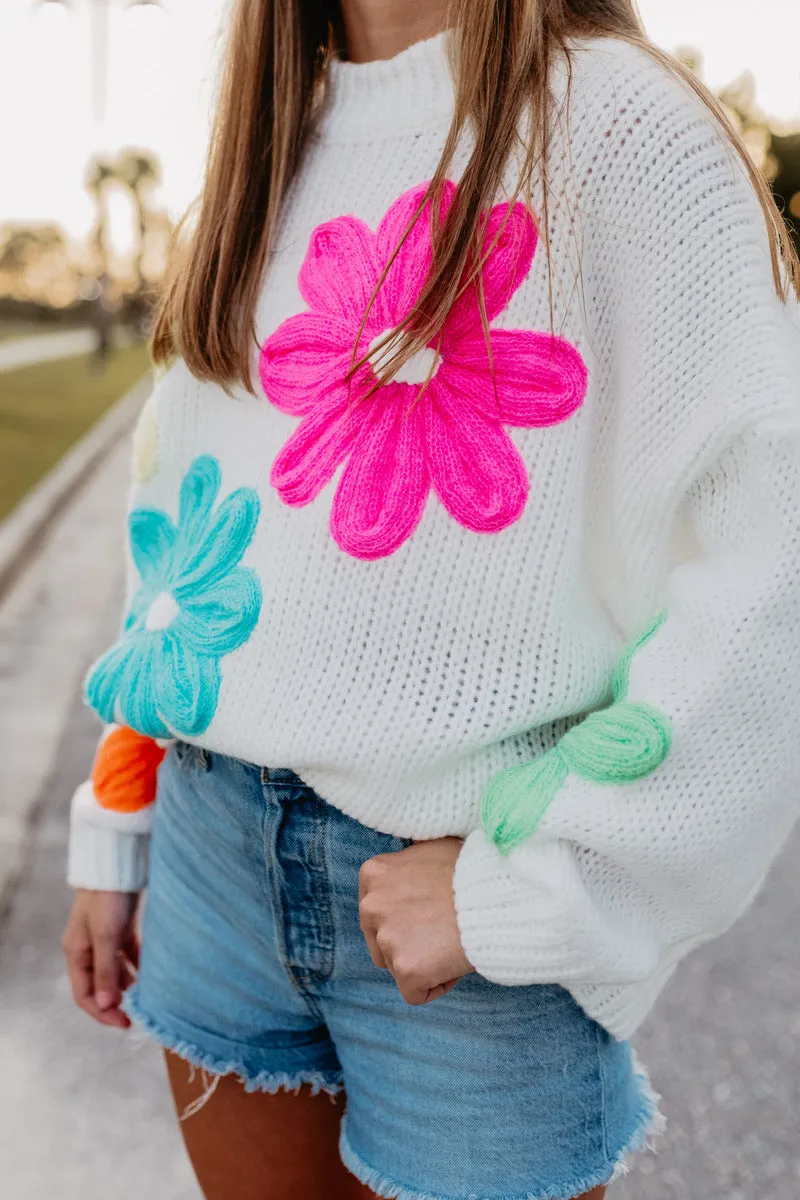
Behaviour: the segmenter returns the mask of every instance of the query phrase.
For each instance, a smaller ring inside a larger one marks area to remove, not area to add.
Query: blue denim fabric
[[[500,987],[476,975],[464,977],[450,993],[428,1005],[412,1008],[403,1001],[391,976],[371,962],[358,920],[358,870],[366,858],[404,848],[406,842],[365,827],[322,800],[290,770],[260,768],[180,743],[171,748],[161,769],[139,979],[126,996],[126,1010],[164,1045],[214,1074],[236,1073],[248,1089],[271,1091],[308,1082],[316,1089],[347,1092],[340,1151],[347,1166],[379,1195],[410,1200],[565,1200],[607,1181],[625,1154],[643,1142],[654,1118],[654,1100],[626,1042],[617,1042],[579,1008],[568,992],[556,986]]]

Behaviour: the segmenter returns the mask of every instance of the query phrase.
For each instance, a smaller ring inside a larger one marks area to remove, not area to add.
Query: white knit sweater
[[[360,821],[396,836],[466,836],[454,882],[465,953],[480,972],[501,984],[559,983],[616,1036],[630,1035],[684,954],[729,926],[754,896],[796,817],[800,763],[800,337],[796,304],[782,305],[774,290],[764,219],[744,172],[700,101],[645,54],[618,41],[574,41],[572,103],[553,122],[549,263],[523,210],[515,209],[484,271],[496,388],[470,302],[452,317],[439,362],[421,355],[394,384],[349,407],[342,381],[371,288],[438,162],[453,110],[443,36],[413,47],[389,62],[333,65],[327,101],[288,199],[257,315],[266,399],[196,381],[180,361],[160,380],[136,441],[128,631],[88,680],[88,699],[103,716],[159,737],[175,736],[259,764],[291,767],[330,802]],[[75,800],[69,880],[86,887],[139,888],[151,811],[126,816],[100,808],[86,785]],[[665,610],[667,618],[634,656],[622,702],[663,735],[658,753],[638,770],[636,734],[608,734],[607,715],[552,752],[585,714],[610,706],[612,674],[624,647]],[[430,213],[410,238],[365,329],[364,352],[417,295],[425,269]],[[512,801],[529,833],[503,844],[492,816]],[[545,797],[537,780],[550,762],[558,776]],[[488,224],[497,231],[507,210],[495,208]]]

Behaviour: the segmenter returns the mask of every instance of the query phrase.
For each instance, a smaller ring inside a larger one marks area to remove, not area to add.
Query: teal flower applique
[[[216,711],[221,681],[220,660],[246,643],[257,623],[261,602],[261,588],[254,570],[238,566],[254,535],[261,505],[253,488],[237,488],[215,508],[222,478],[218,460],[206,455],[195,459],[181,485],[177,524],[162,510],[142,508],[131,511],[128,524],[131,553],[142,583],[132,600],[121,639],[93,666],[86,683],[86,700],[105,722],[120,722],[149,737],[196,736],[208,729]]]
[[[664,762],[671,748],[671,727],[667,717],[649,704],[627,701],[631,663],[636,653],[656,634],[667,618],[663,612],[645,632],[625,650],[612,679],[613,702],[608,708],[592,713],[562,737],[556,746],[530,764],[510,768],[500,773],[490,782],[482,801],[481,819],[486,835],[502,854],[508,854],[534,833],[557,793],[571,774],[596,784],[624,784],[645,778]]]

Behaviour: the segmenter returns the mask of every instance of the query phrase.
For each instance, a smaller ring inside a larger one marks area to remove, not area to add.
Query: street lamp
[[[92,111],[98,126],[102,126],[106,115],[108,99],[109,31],[109,19],[111,6],[116,0],[86,0],[93,15],[91,59],[92,67]],[[163,10],[162,0],[120,0],[129,11],[136,9],[154,9]],[[38,8],[57,7],[68,10],[75,8],[75,0],[37,0]]]

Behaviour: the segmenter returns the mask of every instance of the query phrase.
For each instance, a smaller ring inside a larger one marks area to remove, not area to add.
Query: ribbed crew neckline
[[[448,31],[416,43],[391,58],[363,63],[354,63],[335,58],[328,64],[325,99],[317,124],[317,132],[326,138],[348,140],[412,129],[423,129],[450,122],[454,106],[454,89],[447,56]]]

